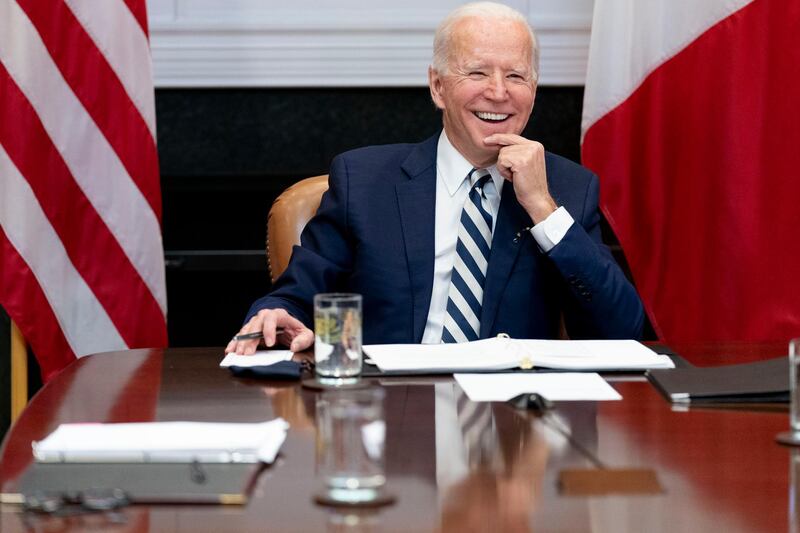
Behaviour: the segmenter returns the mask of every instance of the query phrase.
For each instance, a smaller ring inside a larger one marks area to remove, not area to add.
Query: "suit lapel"
[[[412,290],[413,322],[413,336],[415,342],[421,341],[428,314],[433,281],[435,244],[436,151],[438,134],[415,147],[401,167],[410,180],[395,185],[405,246],[409,277]]]
[[[511,272],[525,239],[515,239],[516,235],[521,229],[532,225],[531,219],[516,199],[512,184],[506,181],[503,187],[503,192],[497,218],[497,224],[492,239],[492,245],[485,286],[482,306],[480,331],[481,337],[487,336],[490,332],[495,319],[502,294],[506,286]]]

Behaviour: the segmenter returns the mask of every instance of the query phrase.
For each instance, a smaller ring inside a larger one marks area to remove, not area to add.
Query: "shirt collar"
[[[456,149],[449,140],[443,129],[439,138],[437,149],[437,169],[443,181],[450,197],[454,196],[473,167]],[[495,188],[499,193],[502,189],[504,179],[500,174],[495,164],[486,169],[490,172]]]

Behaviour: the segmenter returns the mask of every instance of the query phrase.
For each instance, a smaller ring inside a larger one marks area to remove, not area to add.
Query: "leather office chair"
[[[11,422],[15,421],[28,402],[28,354],[25,340],[21,332],[15,323],[11,320],[10,349],[10,354],[11,358],[10,369],[11,377],[10,382],[10,396]]]
[[[293,246],[300,243],[300,234],[307,223],[316,212],[319,207],[322,195],[328,188],[328,174],[304,179],[288,188],[276,198],[268,214],[266,250],[270,277],[273,282],[281,275],[288,265]]]

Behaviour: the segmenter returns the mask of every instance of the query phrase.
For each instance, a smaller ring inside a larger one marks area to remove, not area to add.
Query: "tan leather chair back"
[[[268,214],[266,250],[270,277],[273,282],[281,275],[288,265],[293,246],[300,243],[300,235],[306,224],[314,215],[319,207],[322,195],[328,188],[328,174],[304,179],[289,187],[275,200]]]

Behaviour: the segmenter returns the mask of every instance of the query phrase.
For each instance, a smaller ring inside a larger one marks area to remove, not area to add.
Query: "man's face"
[[[526,125],[532,109],[536,89],[531,66],[531,43],[529,34],[522,23],[496,19],[482,19],[471,17],[458,21],[452,35],[448,72],[442,73],[429,69],[429,85],[434,102],[443,112],[444,129],[451,143],[473,166],[483,168],[496,162],[499,146],[486,146],[483,140],[490,135],[497,133],[520,134]]]

